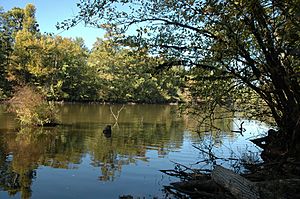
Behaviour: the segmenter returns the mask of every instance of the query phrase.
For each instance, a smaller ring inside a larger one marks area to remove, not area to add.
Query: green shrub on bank
[[[34,88],[30,86],[23,86],[25,87],[20,87],[16,89],[14,95],[9,101],[10,108],[9,109],[10,111],[15,113],[21,125],[44,126],[54,125],[57,124],[57,112],[53,103],[47,101],[45,97]]]

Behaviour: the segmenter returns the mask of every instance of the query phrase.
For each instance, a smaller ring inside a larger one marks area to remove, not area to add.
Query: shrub
[[[9,111],[16,113],[16,115],[22,126],[24,125],[47,126],[57,124],[57,112],[53,103],[47,101],[44,96],[33,87],[29,86],[20,87],[16,88],[13,97],[9,101],[10,106]]]

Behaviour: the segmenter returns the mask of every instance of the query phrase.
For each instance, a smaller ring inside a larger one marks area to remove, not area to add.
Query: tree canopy
[[[271,114],[280,130],[280,137],[285,139],[285,149],[289,154],[299,152],[300,130],[300,106],[299,65],[300,45],[299,41],[300,33],[300,5],[298,0],[230,0],[226,1],[218,0],[167,0],[163,1],[137,0],[130,0],[86,1],[82,0],[77,4],[80,10],[76,17],[57,25],[62,28],[69,27],[81,21],[100,28],[113,25],[116,31],[128,34],[127,41],[149,48],[153,55],[157,54],[167,56],[169,61],[161,66],[169,66],[181,64],[190,68],[197,68],[197,72],[193,74],[193,78],[200,78],[205,77],[205,81],[212,80],[209,85],[219,80],[226,81],[226,87],[223,91],[224,97],[220,93],[217,97],[221,99],[228,96],[231,91],[249,89],[267,105],[268,109],[266,113]],[[137,27],[137,31],[133,33],[133,27]]]
[[[126,102],[155,103],[159,103],[169,101],[179,101],[181,96],[180,97],[179,89],[182,85],[180,79],[183,76],[184,72],[183,68],[178,68],[167,71],[162,75],[155,74],[154,70],[156,66],[163,62],[163,57],[156,57],[150,56],[147,48],[137,48],[128,46],[114,41],[113,37],[107,34],[103,40],[99,38],[95,43],[93,48],[91,51],[88,62],[90,67],[97,71],[97,76],[99,81],[100,95],[101,100],[105,101]],[[177,79],[172,76],[177,75]]]
[[[124,102],[141,102],[154,103],[175,102],[181,100],[179,91],[182,81],[183,68],[179,68],[175,70],[171,70],[163,75],[158,75],[153,72],[156,65],[161,62],[165,58],[150,55],[148,49],[130,45],[129,43],[125,44],[115,40],[116,37],[123,38],[123,34],[113,34],[114,27],[108,25],[104,26],[107,31],[106,37],[102,39],[98,38],[94,45],[94,48],[90,50],[86,47],[82,38],[66,38],[48,33],[41,33],[38,28],[39,26],[35,17],[35,6],[29,3],[24,9],[20,8],[14,8],[6,12],[1,10],[0,15],[0,56],[1,62],[0,73],[0,99],[4,100],[11,96],[14,91],[14,87],[34,86],[46,96],[48,100],[79,101]],[[174,75],[180,78],[174,79]]]

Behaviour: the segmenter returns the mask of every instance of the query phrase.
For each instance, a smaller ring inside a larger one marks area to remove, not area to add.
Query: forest
[[[0,51],[1,66],[0,89],[0,99],[5,100],[11,96],[15,87],[19,86],[30,85],[35,87],[45,95],[46,95],[48,100],[63,101],[90,102],[94,101],[101,102],[113,102],[120,103],[128,102],[151,103],[162,103],[182,101],[182,94],[181,89],[184,88],[184,75],[186,72],[184,67],[180,66],[158,74],[154,68],[166,59],[162,56],[151,56],[147,48],[140,48],[120,43],[115,40],[116,37],[122,37],[122,35],[114,35],[112,32],[108,31],[104,38],[99,38],[94,44],[91,50],[86,47],[82,38],[66,38],[48,33],[40,33],[35,16],[35,5],[29,4],[24,8],[14,8],[8,11],[0,10],[0,32],[1,36]]]
[[[255,174],[277,180],[282,177],[299,181],[300,141],[300,5],[299,0],[203,0],[167,0],[163,1],[141,0],[114,0],[96,1],[80,1],[77,5],[79,11],[76,16],[57,23],[57,29],[68,30],[80,22],[106,30],[105,38],[98,38],[91,50],[86,47],[82,38],[66,38],[48,33],[41,33],[35,17],[35,5],[29,4],[24,8],[14,8],[8,11],[0,10],[0,76],[0,100],[10,99],[18,87],[31,86],[44,95],[48,101],[135,103],[164,103],[179,102],[184,104],[184,110],[198,118],[199,126],[212,124],[216,117],[215,110],[222,108],[235,113],[242,112],[247,119],[257,119],[273,126],[267,136],[252,141],[263,150],[261,156],[265,164],[252,170]],[[134,35],[129,31],[133,26],[137,28]],[[218,175],[225,171],[220,169]],[[124,12],[120,7],[126,8]]]
[[[283,148],[294,156],[300,148],[297,143],[300,139],[300,130],[299,39],[299,7],[296,1],[288,2],[259,1],[255,0],[249,2],[239,1],[220,2],[216,1],[166,2],[157,3],[145,1],[136,1],[137,5],[132,7],[130,12],[126,13],[118,9],[119,5],[127,7],[135,2],[119,1],[121,2],[82,2],[77,5],[80,11],[76,17],[57,23],[57,29],[68,29],[80,21],[106,30],[105,38],[98,38],[91,50],[86,48],[82,38],[65,38],[47,33],[41,33],[35,17],[36,8],[32,3],[23,8],[14,8],[8,11],[1,11],[0,43],[1,75],[0,99],[10,98],[16,87],[27,85],[36,87],[48,100],[61,101],[136,102],[142,103],[187,102],[187,107],[195,113],[206,112],[210,117],[204,117],[203,121],[211,118],[214,108],[224,107],[233,111],[241,110],[246,113],[248,118],[257,118],[263,121],[271,122],[280,129],[278,137],[286,141]],[[139,24],[135,35],[125,34],[132,24]],[[106,7],[110,7],[107,12]]]

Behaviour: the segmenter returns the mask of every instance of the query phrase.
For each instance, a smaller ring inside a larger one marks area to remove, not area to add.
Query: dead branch
[[[117,111],[117,114],[114,113],[111,106],[110,107],[110,111],[114,118],[116,122],[117,123],[120,113],[123,109],[125,107],[124,103],[121,108]]]

